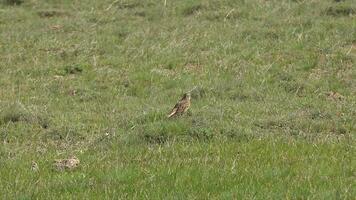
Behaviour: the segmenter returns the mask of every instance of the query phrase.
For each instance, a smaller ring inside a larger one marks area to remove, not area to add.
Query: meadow
[[[0,0],[0,199],[355,199],[356,193],[356,0],[99,0]],[[167,119],[166,115],[183,94],[192,89],[192,104],[188,113],[182,117]],[[57,171],[53,166],[53,160],[76,156],[81,162],[74,170]],[[39,171],[31,170],[31,161],[38,163]]]

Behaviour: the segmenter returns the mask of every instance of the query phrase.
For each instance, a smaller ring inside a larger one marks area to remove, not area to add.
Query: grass
[[[355,186],[356,78],[356,34],[355,5],[353,0],[337,1],[262,0],[240,1],[229,0],[169,1],[148,0],[58,1],[30,0],[18,1],[0,0],[0,198],[7,199],[109,199],[113,198],[124,199],[353,199],[356,194]],[[192,92],[192,108],[185,117],[169,120],[166,115],[182,94],[197,86]],[[65,158],[76,155],[80,161],[79,167],[73,171],[57,172],[52,165],[55,159]],[[37,162],[40,170],[36,172],[31,171],[31,161]]]

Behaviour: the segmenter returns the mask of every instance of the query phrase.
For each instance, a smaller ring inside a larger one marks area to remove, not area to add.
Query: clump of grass
[[[83,69],[83,67],[78,65],[68,65],[64,67],[64,70],[65,74],[78,74],[82,73]]]
[[[191,97],[194,99],[200,99],[206,97],[209,91],[207,91],[207,89],[201,86],[198,86],[198,87],[191,91]]]
[[[133,14],[136,16],[141,17],[145,17],[146,16],[146,12],[144,11],[137,11]]]
[[[0,119],[1,123],[8,123],[10,122],[15,123],[21,121],[27,120],[29,117],[28,118],[28,113],[18,104],[14,104],[8,107],[3,110],[2,109],[1,117]]]
[[[49,119],[43,116],[42,114],[38,113],[34,113],[29,110],[25,108],[25,106],[19,103],[15,103],[5,108],[0,112],[0,124],[15,123],[21,122],[30,123],[34,123],[38,124],[43,128],[47,129],[49,126]]]
[[[19,5],[25,2],[23,1],[25,0],[3,0],[0,2],[6,5]]]
[[[183,9],[182,12],[183,15],[186,16],[194,15],[196,13],[200,11],[204,8],[204,6],[200,4],[195,4],[188,6]]]
[[[46,129],[48,128],[50,124],[50,120],[46,117],[43,116],[43,115],[39,115],[34,118],[37,123],[43,128]]]
[[[334,7],[330,7],[326,9],[324,13],[327,15],[337,17],[344,16],[348,16],[355,15],[356,13],[356,9],[352,7],[346,6],[336,6]]]
[[[219,128],[209,125],[209,121],[197,116],[193,117],[188,112],[187,114],[175,119],[161,119],[158,121],[154,121],[142,123],[143,124],[150,124],[140,127],[141,137],[145,142],[152,144],[163,144],[169,141],[208,141],[218,137],[219,136],[217,131]]]
[[[119,3],[118,6],[119,9],[134,9],[140,6],[141,6],[143,5],[139,2],[126,2],[124,3]]]
[[[142,135],[141,139],[146,142],[150,144],[156,144],[160,145],[165,143],[169,140],[171,140],[179,135],[182,131],[182,127],[178,125],[171,124],[167,124],[160,122],[155,122],[157,123],[152,123],[147,126],[143,127],[142,131]]]
[[[158,144],[160,145],[166,143],[169,138],[168,136],[162,133],[157,133],[159,134],[144,134],[144,136],[143,136],[145,141],[151,144]]]
[[[58,17],[67,16],[68,14],[67,12],[59,10],[41,10],[43,11],[38,11],[37,13],[41,18],[45,18]]]
[[[136,122],[140,124],[151,123],[164,120],[166,116],[159,112],[156,112],[152,111],[154,112],[150,112],[146,114],[144,114],[142,115],[137,118]]]
[[[54,128],[48,129],[44,135],[43,135],[42,139],[44,142],[53,141],[61,143],[61,142],[65,143],[69,143],[73,144],[78,142],[79,141],[84,139],[85,137],[74,128],[68,127],[56,127]]]
[[[193,139],[195,139],[201,141],[207,141],[213,139],[214,135],[214,131],[207,127],[201,127],[199,128],[193,128],[190,130],[189,131],[189,136]]]

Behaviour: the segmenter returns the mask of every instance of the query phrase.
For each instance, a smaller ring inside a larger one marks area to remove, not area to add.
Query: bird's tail
[[[171,118],[175,113],[176,112],[173,112],[168,115],[167,114],[167,118]]]

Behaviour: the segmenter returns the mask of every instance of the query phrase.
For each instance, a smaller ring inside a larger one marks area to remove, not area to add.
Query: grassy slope
[[[356,94],[356,8],[353,0],[336,3],[331,0],[301,1],[293,0],[234,0],[168,1],[148,0],[94,1],[29,0],[18,6],[7,5],[0,0],[0,172],[0,193],[2,198],[69,198],[74,195],[81,198],[113,197],[142,199],[147,198],[240,198],[274,199],[291,198],[350,199],[355,195],[355,154]],[[167,120],[165,115],[181,94],[194,87],[191,112],[181,119]],[[80,168],[71,172],[55,172],[52,167],[52,160],[75,155],[81,160]],[[30,169],[32,159],[39,164],[40,172],[34,173]],[[328,92],[338,92],[343,98],[328,98]]]

